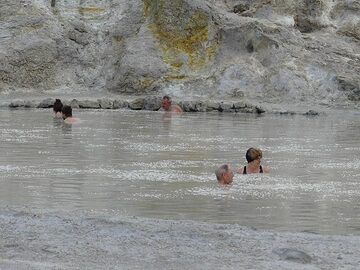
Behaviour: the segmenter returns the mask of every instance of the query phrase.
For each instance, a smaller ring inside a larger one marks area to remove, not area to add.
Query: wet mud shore
[[[257,230],[236,225],[225,225],[186,221],[150,219],[112,215],[107,213],[79,211],[73,212],[58,212],[43,210],[33,210],[21,208],[1,208],[0,213],[0,223],[1,244],[0,269],[358,269],[360,262],[358,255],[360,251],[360,236],[352,235],[322,235],[310,233],[283,233]]]

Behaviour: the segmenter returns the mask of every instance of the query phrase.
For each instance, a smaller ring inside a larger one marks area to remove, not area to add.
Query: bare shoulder
[[[177,113],[183,112],[182,108],[178,105],[172,105],[171,108],[171,112],[179,112]]]
[[[78,119],[77,119],[73,117],[69,117],[65,119],[64,122],[64,123],[69,124],[71,124],[78,123]]]
[[[241,167],[239,169],[238,168],[236,172],[239,174],[243,174],[244,173],[244,169],[245,168]]]

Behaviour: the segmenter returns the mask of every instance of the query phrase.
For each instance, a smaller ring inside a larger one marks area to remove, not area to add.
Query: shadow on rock
[[[309,255],[302,251],[296,250],[297,249],[285,248],[279,248],[281,249],[277,249],[273,250],[273,253],[277,254],[280,258],[281,260],[285,260],[304,264],[311,263],[312,259]]]

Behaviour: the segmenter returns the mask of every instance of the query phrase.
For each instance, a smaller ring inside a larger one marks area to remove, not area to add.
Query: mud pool
[[[0,183],[0,268],[9,270],[92,269],[279,269],[284,270],[358,269],[360,248],[359,223],[359,113],[343,112],[317,117],[272,115],[258,116],[247,114],[188,114],[172,117],[156,112],[79,110],[74,113],[82,122],[72,126],[63,125],[61,121],[53,120],[50,110],[14,110],[2,109],[0,113]],[[225,188],[217,185],[213,171],[220,163],[229,162],[234,168],[244,164],[244,152],[250,146],[259,146],[264,152],[263,163],[271,167],[273,171],[267,175],[237,175],[233,185]]]
[[[214,224],[234,224],[259,229],[290,232],[308,232],[324,234],[360,234],[360,156],[360,117],[356,112],[340,112],[315,117],[271,115],[257,116],[249,114],[189,113],[171,117],[157,112],[135,111],[110,111],[80,110],[73,113],[82,121],[72,126],[64,126],[61,121],[52,118],[51,110],[12,110],[2,109],[0,121],[1,154],[0,159],[0,207],[6,207],[69,211],[85,210],[111,214],[117,216],[133,216],[156,219],[189,220]],[[234,184],[229,187],[219,187],[216,182],[214,172],[218,165],[228,162],[235,168],[245,165],[245,151],[250,146],[260,147],[264,152],[263,164],[270,166],[273,172],[266,175],[235,175]]]

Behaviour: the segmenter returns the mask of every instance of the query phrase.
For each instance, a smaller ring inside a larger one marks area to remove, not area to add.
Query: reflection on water
[[[82,121],[75,125],[65,125],[58,119],[53,119],[50,110],[0,110],[0,133],[1,148],[0,163],[0,206],[26,206],[55,209],[70,209],[81,208],[157,218],[186,219],[220,223],[234,223],[264,229],[288,231],[307,231],[319,233],[360,233],[360,191],[358,187],[360,179],[360,119],[354,114],[316,117],[231,114],[187,114],[168,116],[158,112],[128,111],[99,111],[85,110],[74,112]],[[219,165],[228,161],[234,167],[244,166],[245,152],[250,146],[260,147],[264,153],[264,164],[272,167],[272,173],[264,175],[235,175],[234,184],[228,187],[218,187],[213,170]]]

